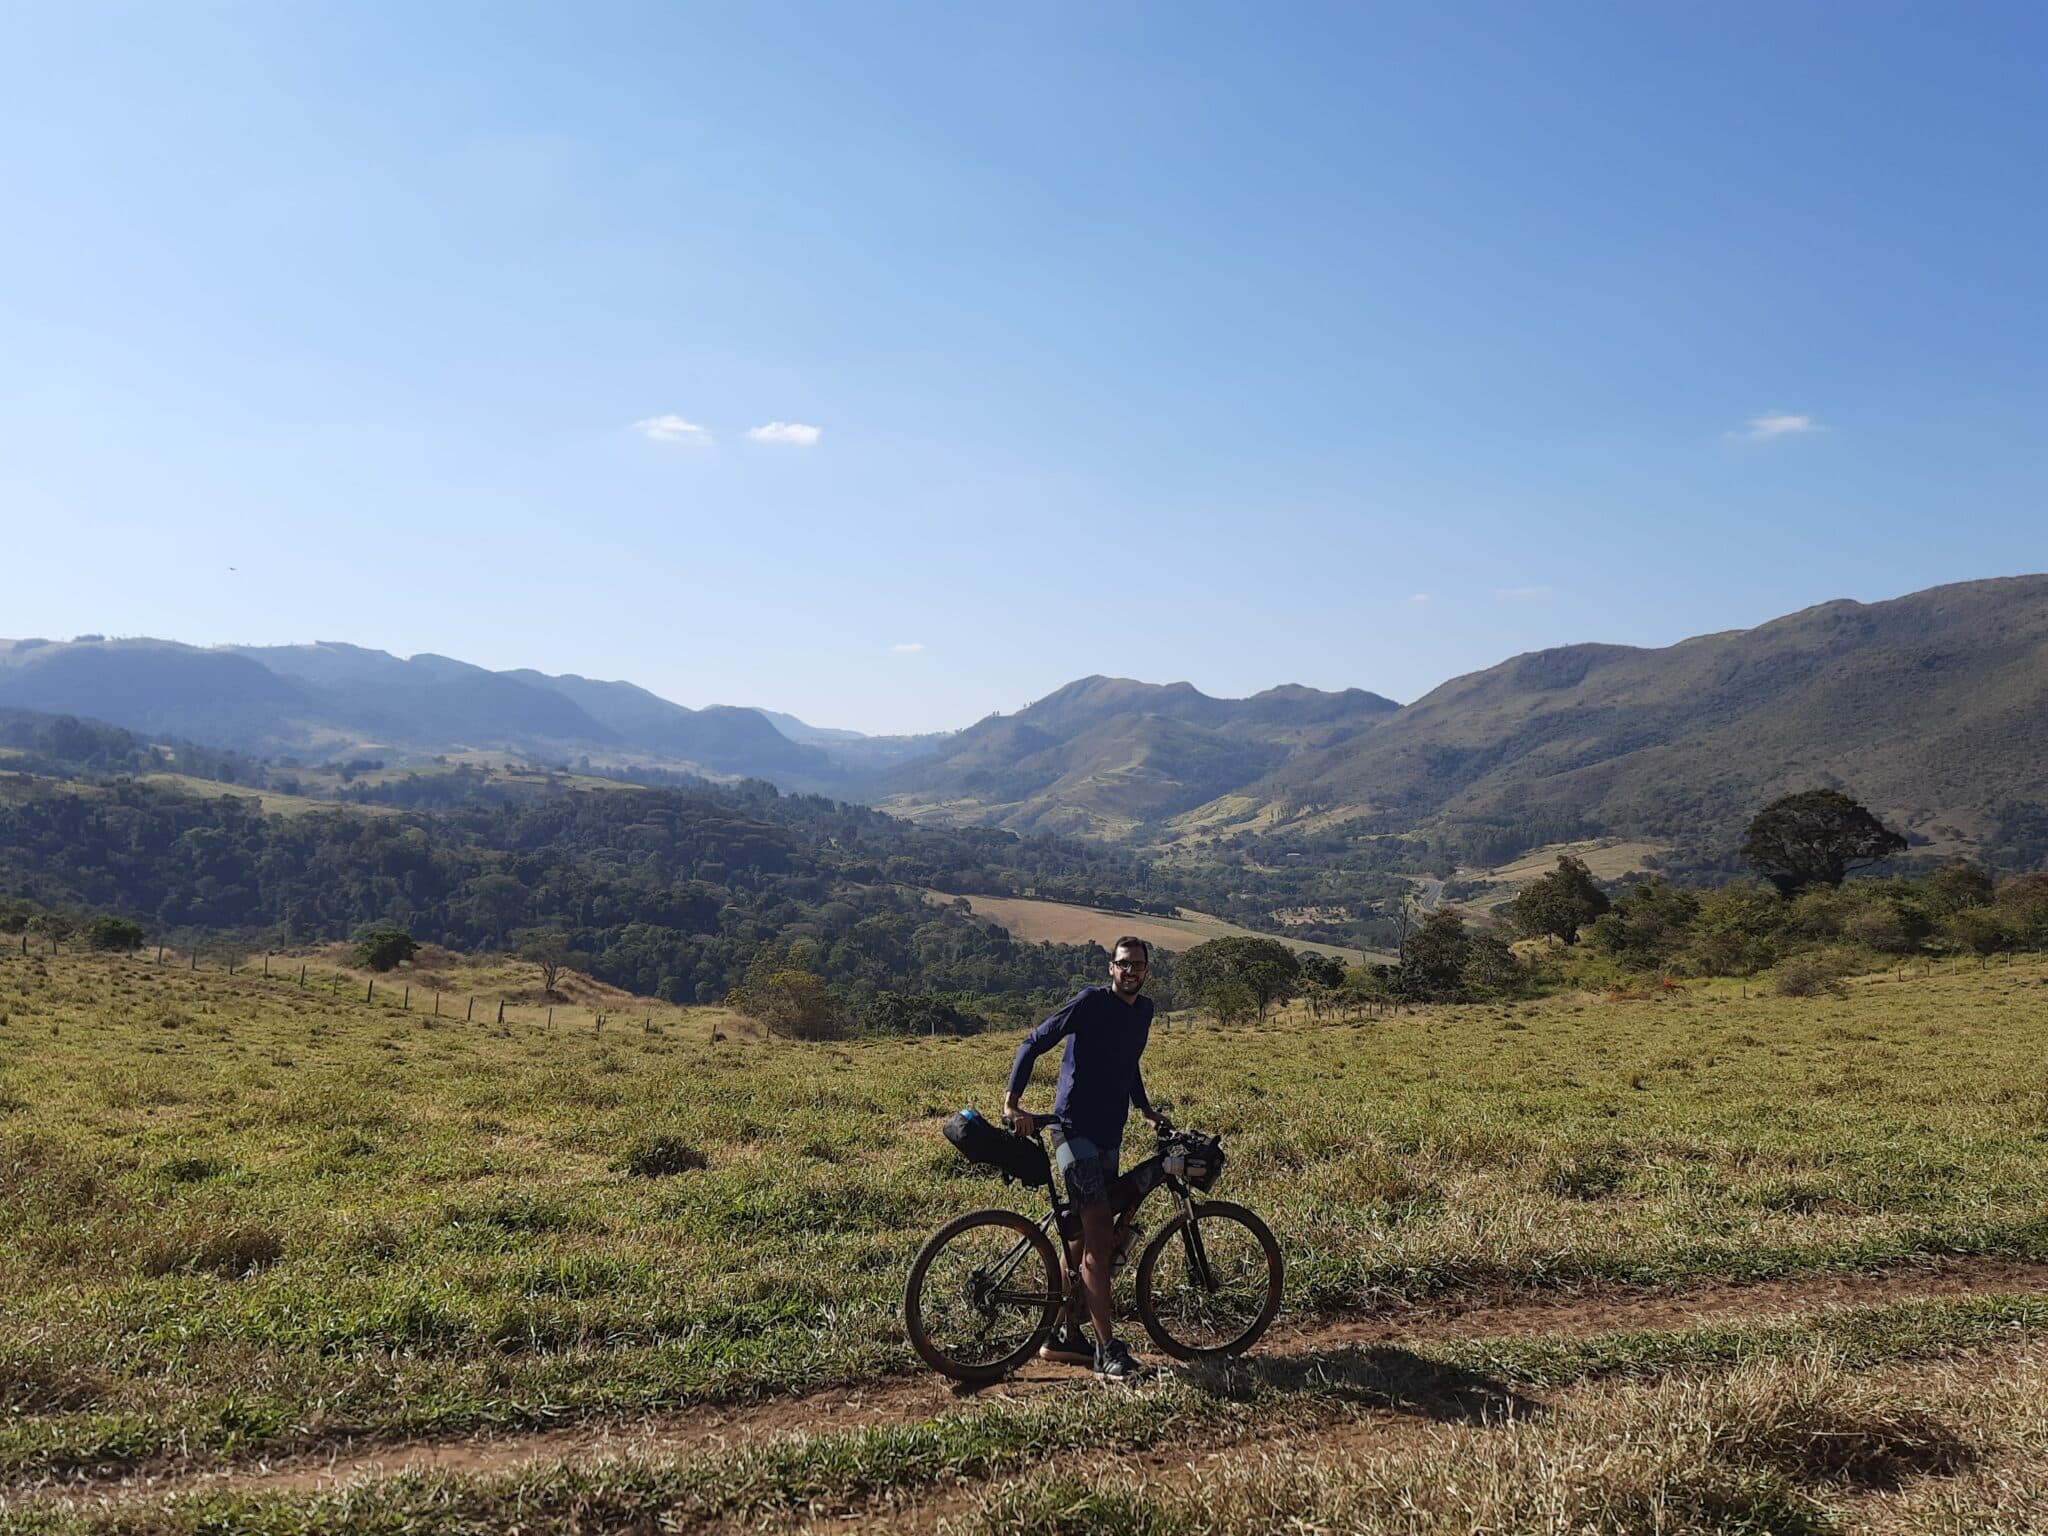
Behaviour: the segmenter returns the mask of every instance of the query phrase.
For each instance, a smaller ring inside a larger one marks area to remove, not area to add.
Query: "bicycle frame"
[[[1069,1258],[1066,1230],[1077,1214],[1076,1209],[1061,1193],[1057,1168],[1049,1157],[1050,1175],[1045,1187],[1051,1208],[1038,1223],[1039,1230],[1052,1242],[1060,1256],[1064,1281],[1063,1294],[1056,1298],[1005,1289],[1005,1281],[1030,1248],[1029,1241],[1021,1238],[1002,1262],[986,1277],[993,1299],[1025,1305],[1041,1305],[1050,1300],[1069,1306],[1078,1299],[1079,1275]],[[1198,1284],[1213,1293],[1217,1288],[1193,1214],[1193,1192],[1185,1181],[1165,1169],[1166,1155],[1162,1150],[1119,1177],[1118,1183],[1128,1179],[1138,1192],[1125,1209],[1126,1219],[1132,1218],[1154,1191],[1163,1185],[1172,1195],[1179,1212],[1188,1217],[1181,1229],[1190,1269]],[[1034,1133],[1042,1143],[1042,1131]]]

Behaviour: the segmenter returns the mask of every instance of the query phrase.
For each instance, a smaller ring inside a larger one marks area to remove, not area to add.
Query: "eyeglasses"
[[[1149,961],[1130,961],[1112,960],[1111,969],[1128,971],[1149,970]]]

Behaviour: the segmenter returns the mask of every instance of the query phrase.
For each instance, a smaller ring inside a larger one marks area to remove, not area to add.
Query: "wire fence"
[[[211,972],[247,980],[261,981],[378,1010],[458,1023],[588,1031],[597,1036],[628,1031],[660,1036],[692,1025],[716,1043],[739,1023],[722,1009],[689,1010],[648,1000],[601,1005],[564,999],[529,1003],[481,991],[426,984],[403,976],[384,977],[328,966],[297,956],[272,951],[258,958],[234,955],[207,962],[201,949],[178,950],[165,943],[145,951],[99,950],[24,931],[16,944],[0,947],[0,955],[17,959],[64,955],[138,960],[154,969]]]

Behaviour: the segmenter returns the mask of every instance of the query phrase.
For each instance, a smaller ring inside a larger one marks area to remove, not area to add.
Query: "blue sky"
[[[0,635],[155,634],[204,643],[326,639],[637,681],[685,704],[755,703],[866,731],[952,728],[1097,671],[1243,694],[1284,680],[1410,697],[1515,652],[1584,639],[1660,645],[1844,596],[1873,600],[1943,582],[2048,568],[2047,12],[2034,3],[1721,5],[7,5],[0,14],[0,531],[9,564]]]

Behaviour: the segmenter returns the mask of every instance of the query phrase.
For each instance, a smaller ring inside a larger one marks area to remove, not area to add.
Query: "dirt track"
[[[196,1471],[173,1466],[106,1479],[0,1491],[0,1507],[44,1499],[88,1507],[150,1499],[174,1492],[305,1493],[416,1471],[490,1476],[537,1463],[583,1462],[621,1455],[677,1458],[773,1438],[924,1421],[978,1401],[1021,1401],[1072,1390],[1101,1390],[1084,1370],[1035,1364],[1000,1385],[972,1394],[927,1373],[763,1402],[710,1407],[639,1419],[537,1432],[372,1445],[345,1441],[319,1453]],[[1978,1295],[2048,1293],[2048,1265],[1982,1258],[1948,1260],[1876,1273],[1821,1274],[1752,1284],[1705,1284],[1681,1291],[1615,1291],[1455,1300],[1360,1315],[1280,1320],[1255,1354],[1278,1374],[1320,1370],[1358,1348],[1429,1344],[1461,1339],[1548,1336],[1581,1337],[1616,1331],[1677,1329],[1709,1322],[1747,1322],[1841,1308]],[[1437,1420],[1491,1417],[1489,1393],[1451,1390],[1399,1412],[1376,1414],[1353,1430],[1385,1442]],[[930,1498],[919,1500],[919,1524],[931,1518],[935,1506]]]

